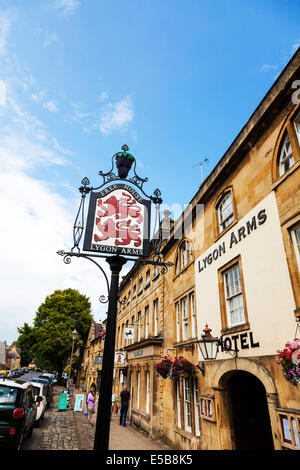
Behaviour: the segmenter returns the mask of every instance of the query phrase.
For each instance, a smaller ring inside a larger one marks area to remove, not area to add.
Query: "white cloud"
[[[45,31],[44,34],[44,39],[43,43],[45,47],[47,47],[54,43],[58,43],[59,41],[59,39],[56,33],[50,33],[47,31]]]
[[[298,41],[294,44],[293,45],[291,49],[291,55],[294,55],[297,50],[300,46],[300,42]]]
[[[44,108],[53,113],[57,112],[58,110],[57,105],[52,101],[48,101],[44,103],[43,104],[43,108]]]
[[[99,99],[100,102],[104,102],[104,101],[108,100],[109,96],[107,92],[103,91],[100,96]]]
[[[53,6],[54,9],[58,11],[61,15],[66,16],[68,16],[72,14],[76,11],[80,4],[81,3],[77,0],[56,0]]]
[[[21,327],[26,322],[32,325],[37,309],[47,296],[57,289],[74,288],[90,298],[94,311],[100,311],[98,299],[101,294],[107,294],[106,286],[103,276],[87,261],[75,258],[70,265],[63,264],[63,259],[56,252],[62,249],[68,251],[72,245],[72,228],[77,208],[77,201],[71,203],[56,194],[46,182],[37,180],[30,177],[23,172],[10,169],[1,172],[2,179],[11,183],[0,187],[0,203],[1,219],[5,220],[0,233],[0,243],[3,248],[1,255],[1,265],[6,268],[1,270],[0,274],[1,292],[1,340],[5,339],[10,343],[18,337],[17,327]],[[105,312],[105,306],[102,312],[103,316]]]
[[[10,31],[11,22],[10,22],[9,18],[2,15],[1,14],[0,23],[0,55],[2,55],[6,53],[7,38]]]
[[[127,126],[133,119],[134,114],[132,100],[128,97],[118,102],[114,103],[108,103],[105,107],[102,114],[100,123],[99,127],[101,132],[104,134],[108,134],[115,130],[121,130],[128,127]]]
[[[265,72],[271,71],[271,70],[273,71],[278,69],[278,66],[276,65],[268,64],[264,64],[260,69],[260,71]]]

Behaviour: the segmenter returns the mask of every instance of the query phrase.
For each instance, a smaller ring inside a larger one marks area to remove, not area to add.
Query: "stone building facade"
[[[211,173],[204,181],[180,219],[175,224],[163,248],[164,260],[173,262],[173,266],[163,275],[137,262],[120,285],[120,301],[127,300],[119,307],[117,329],[116,348],[125,353],[124,364],[115,367],[115,391],[120,390],[120,373],[132,392],[131,421],[151,435],[159,435],[176,449],[222,450],[257,449],[300,449],[300,385],[294,386],[283,378],[278,362],[278,350],[294,338],[299,324],[300,289],[300,100],[295,93],[295,85],[300,77],[300,50],[298,50]],[[175,381],[159,376],[154,367],[168,353],[171,357],[182,356],[194,365],[195,375]],[[220,342],[216,359],[203,362],[197,343],[206,325]],[[135,339],[124,340],[123,329],[135,325]]]
[[[92,384],[95,384],[99,393],[101,376],[103,354],[104,346],[104,338],[101,337],[101,329],[103,325],[94,321],[93,321],[91,325],[84,351],[83,356],[83,360],[81,365],[81,369],[77,379],[77,386],[83,391],[89,391]]]

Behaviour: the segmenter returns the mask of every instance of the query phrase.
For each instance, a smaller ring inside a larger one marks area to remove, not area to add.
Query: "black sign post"
[[[110,421],[111,415],[111,404],[114,360],[116,324],[118,303],[119,283],[119,274],[123,266],[127,262],[126,258],[119,256],[113,256],[106,259],[110,266],[111,272],[111,282],[109,294],[109,302],[106,327],[106,333],[104,345],[104,351],[102,369],[102,373],[98,404],[98,409],[96,421],[96,428],[94,444],[94,450],[107,451],[109,444]]]
[[[96,188],[89,187],[90,181],[85,177],[80,188],[81,201],[74,225],[73,232],[74,245],[70,252],[58,251],[67,265],[71,262],[71,257],[82,257],[91,261],[98,266],[105,278],[108,290],[108,297],[101,295],[99,299],[102,303],[108,302],[108,308],[104,348],[94,446],[95,451],[107,451],[109,447],[112,387],[115,352],[115,341],[118,303],[119,299],[119,276],[122,268],[127,261],[133,261],[145,264],[157,265],[162,267],[161,271],[164,275],[173,263],[164,261],[160,251],[162,238],[159,216],[159,207],[162,202],[160,190],[156,189],[151,197],[143,191],[143,185],[148,179],[140,178],[135,171],[136,163],[127,146],[122,146],[123,152],[116,153],[112,158],[112,169],[107,173],[99,172],[103,179],[103,184]],[[152,240],[152,259],[148,258],[150,237],[149,233],[151,201],[156,205],[156,225],[153,231],[159,235]],[[79,245],[83,234],[85,222],[84,217],[84,208],[86,196],[91,193],[84,243],[85,252],[81,252]],[[111,279],[110,286],[104,269],[96,262],[98,258],[105,258],[110,267],[111,273]],[[127,178],[127,174],[134,163],[134,174],[133,178]],[[122,184],[110,184],[117,180],[122,180]],[[118,169],[118,177],[114,172],[115,163]],[[147,198],[141,197],[140,192]],[[135,186],[138,190],[134,189],[131,185]],[[128,258],[132,256],[137,258]]]

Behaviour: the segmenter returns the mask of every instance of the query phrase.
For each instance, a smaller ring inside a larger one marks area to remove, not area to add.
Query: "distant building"
[[[14,341],[10,347],[6,346],[6,368],[10,370],[16,370],[20,369],[21,359],[21,349],[17,348],[16,345],[16,341]]]
[[[79,374],[79,387],[83,390],[89,391],[92,383],[96,384],[97,392],[99,392],[101,376],[104,344],[103,331],[103,325],[105,329],[105,320],[103,324],[93,321],[91,325],[83,356],[83,360]]]

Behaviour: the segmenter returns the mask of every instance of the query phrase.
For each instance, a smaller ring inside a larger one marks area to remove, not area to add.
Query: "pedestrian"
[[[126,426],[126,420],[129,404],[130,397],[130,393],[127,389],[127,386],[124,386],[122,391],[120,395],[121,404],[120,417],[120,425],[123,425],[125,428]]]
[[[114,408],[115,400],[115,398],[116,396],[114,392],[112,395],[111,404],[111,416]]]
[[[94,412],[95,406],[96,392],[94,387],[91,387],[90,391],[87,397],[88,413],[88,423],[91,424],[91,419]]]

